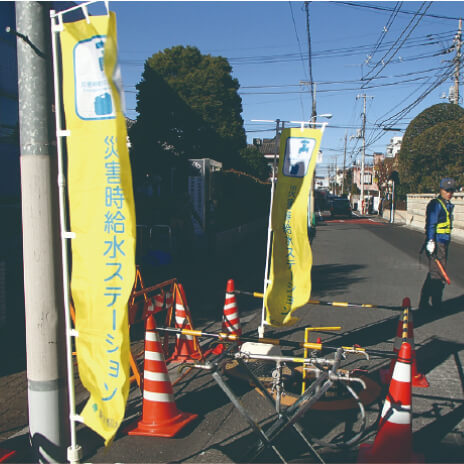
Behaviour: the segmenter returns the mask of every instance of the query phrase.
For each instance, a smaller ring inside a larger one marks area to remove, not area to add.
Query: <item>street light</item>
[[[333,114],[327,113],[323,114],[317,114],[312,116],[310,120],[313,124],[314,123],[317,121],[317,117],[319,117],[323,118],[330,119],[333,117]]]
[[[329,113],[325,113],[327,114],[313,114],[315,115],[311,116],[310,121],[312,126],[315,127],[315,124],[317,120],[317,116],[318,117],[329,119],[332,118],[333,115]]]

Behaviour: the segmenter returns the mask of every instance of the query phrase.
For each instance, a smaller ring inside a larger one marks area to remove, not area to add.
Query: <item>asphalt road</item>
[[[266,328],[266,336],[303,341],[305,326],[342,326],[339,332],[327,331],[311,335],[311,342],[319,337],[326,343],[335,346],[349,346],[357,344],[369,349],[392,353],[403,297],[409,297],[415,309],[426,272],[425,256],[420,261],[418,252],[424,239],[421,233],[382,221],[356,218],[352,220],[326,221],[318,225],[316,237],[313,243],[312,300],[375,304],[377,308],[336,307],[319,305],[308,305],[297,311],[299,325],[280,329]],[[445,289],[443,309],[438,313],[413,311],[414,337],[418,369],[428,378],[430,388],[413,388],[413,416],[414,450],[424,455],[426,462],[464,462],[464,335],[464,277],[461,270],[464,259],[464,245],[452,244],[448,272],[453,283]],[[174,388],[177,407],[181,410],[196,413],[199,417],[174,438],[144,437],[127,436],[123,430],[141,413],[141,397],[137,388],[133,387],[127,409],[127,419],[112,445],[105,449],[100,439],[86,428],[79,428],[78,443],[83,445],[85,462],[248,462],[249,452],[258,442],[255,434],[209,373],[192,370],[186,377],[176,382]],[[266,235],[264,227],[260,234],[235,249],[210,259],[192,260],[190,270],[184,270],[180,280],[184,282],[195,327],[212,331],[219,330],[226,279],[234,277],[237,289],[261,292],[263,279]],[[359,430],[360,418],[356,409],[331,407],[329,399],[322,407],[308,411],[301,422],[307,435],[324,441],[341,442],[349,439]],[[372,443],[377,433],[376,421],[388,388],[380,383],[379,370],[389,366],[389,358],[374,356],[368,360],[353,354],[343,361],[343,368],[357,371],[368,383],[366,406],[366,431],[359,443]],[[266,429],[276,420],[273,406],[269,404],[246,382],[234,375],[228,375],[227,381],[251,417]],[[290,462],[317,462],[295,433],[292,429],[282,434],[276,441],[277,447]],[[248,296],[237,296],[238,304],[244,334],[256,337],[261,315],[261,301]],[[315,445],[325,462],[357,462],[358,442],[349,448]],[[257,462],[280,462],[275,453],[266,450]],[[15,445],[22,438],[18,437],[0,444],[0,448]],[[285,355],[302,355],[301,350],[282,349]],[[170,373],[173,379],[180,375],[177,367],[170,366]]]

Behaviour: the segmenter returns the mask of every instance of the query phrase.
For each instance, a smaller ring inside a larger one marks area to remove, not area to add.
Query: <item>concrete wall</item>
[[[431,199],[437,196],[434,194],[407,194],[407,211],[395,211],[394,223],[403,224],[417,230],[424,231],[425,225],[425,213],[427,204]],[[454,241],[464,243],[464,193],[458,193],[453,196],[452,202],[455,206],[452,236]],[[390,210],[384,210],[383,217],[388,220],[390,219]]]

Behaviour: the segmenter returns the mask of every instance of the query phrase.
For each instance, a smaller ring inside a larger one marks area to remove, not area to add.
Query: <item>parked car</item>
[[[336,197],[332,199],[330,207],[330,212],[332,216],[345,216],[349,218],[352,216],[352,211],[351,207],[350,202],[347,198]]]

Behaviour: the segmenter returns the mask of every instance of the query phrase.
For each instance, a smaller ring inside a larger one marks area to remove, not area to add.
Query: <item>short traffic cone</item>
[[[128,431],[128,435],[136,435],[162,437],[173,437],[185,426],[192,421],[197,418],[196,414],[182,412],[178,410],[176,406],[171,382],[167,370],[162,347],[156,327],[155,320],[153,315],[149,315],[146,321],[145,348],[142,418],[134,428]]]
[[[202,354],[196,338],[191,335],[178,334],[176,337],[176,343],[174,351],[168,362],[191,362],[196,361],[202,358]],[[190,313],[182,284],[176,284],[174,291],[175,297],[174,301],[175,309],[175,328],[193,330]]]
[[[412,449],[412,391],[411,376],[412,350],[409,343],[403,341],[394,369],[389,391],[383,407],[376,437],[373,444],[361,444],[358,456],[358,463],[386,462],[391,463],[413,463],[423,462],[423,457],[415,454]]]
[[[229,335],[241,336],[242,332],[235,294],[235,285],[233,279],[229,279],[227,283],[222,323],[222,331]],[[223,344],[218,344],[213,350],[213,354],[221,354],[225,349]]]
[[[425,375],[418,372],[417,368],[413,328],[413,320],[412,311],[409,310],[407,316],[403,313],[399,318],[396,335],[393,348],[394,353],[398,354],[400,350],[403,341],[406,341],[410,344],[412,351],[412,386],[415,387],[426,388],[430,386]],[[386,385],[390,382],[395,364],[396,358],[391,360],[389,368],[383,369],[380,372],[380,376],[382,383]],[[407,338],[403,340],[403,323],[406,316],[407,318]],[[409,298],[404,298],[402,306],[404,308],[410,308],[410,302]]]

